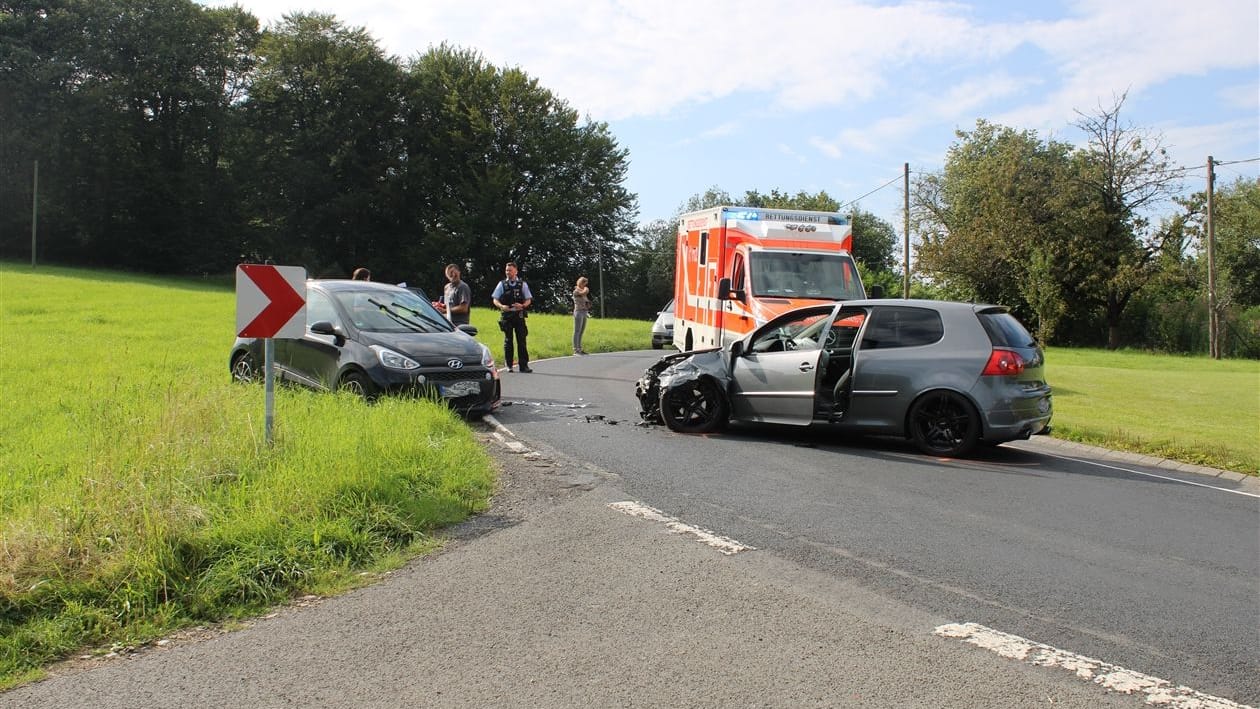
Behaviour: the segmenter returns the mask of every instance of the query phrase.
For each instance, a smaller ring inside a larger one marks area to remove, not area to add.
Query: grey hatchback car
[[[839,430],[909,438],[928,455],[965,456],[979,441],[995,444],[1048,432],[1052,411],[1051,389],[1044,379],[1044,353],[1028,332],[1005,307],[956,302],[915,300],[862,300],[802,307],[781,315],[724,348],[668,355],[647,370],[635,386],[644,418],[680,432],[697,433],[715,431],[729,421],[803,425],[830,425]]]

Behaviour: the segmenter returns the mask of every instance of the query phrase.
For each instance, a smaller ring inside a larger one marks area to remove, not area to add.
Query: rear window
[[[943,326],[939,313],[934,310],[922,308],[881,306],[876,308],[863,336],[862,345],[863,349],[879,349],[928,345],[940,340],[943,335]]]
[[[1019,321],[1007,311],[983,311],[976,314],[994,346],[1026,348],[1035,346],[1035,340]]]

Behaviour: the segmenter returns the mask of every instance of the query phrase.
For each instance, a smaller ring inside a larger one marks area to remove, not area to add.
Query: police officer
[[[504,344],[505,356],[508,371],[513,371],[513,341],[516,340],[517,359],[522,373],[533,372],[528,365],[529,359],[526,340],[528,332],[525,320],[526,312],[532,301],[532,295],[526,282],[517,277],[518,270],[515,262],[507,262],[505,266],[505,279],[499,282],[492,295],[494,304],[501,312],[499,325],[505,336]]]

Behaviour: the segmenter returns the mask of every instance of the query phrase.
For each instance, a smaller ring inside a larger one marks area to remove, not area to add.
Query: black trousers
[[[528,367],[529,357],[527,346],[527,340],[528,330],[525,318],[517,316],[501,318],[499,325],[504,334],[504,350],[506,365],[512,368],[514,361],[513,353],[515,339],[516,360],[521,366]]]

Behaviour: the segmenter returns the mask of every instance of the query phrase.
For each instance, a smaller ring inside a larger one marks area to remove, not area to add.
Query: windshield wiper
[[[392,305],[413,314],[428,323],[444,330],[448,330],[452,327],[450,322],[444,319],[434,319],[430,316],[422,312],[393,301]]]
[[[375,299],[369,298],[367,302],[377,307],[395,320],[418,332],[428,332],[421,323],[415,321],[400,314],[391,306],[383,303]]]

